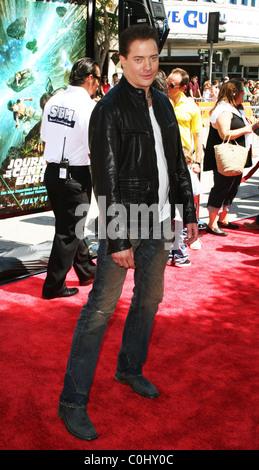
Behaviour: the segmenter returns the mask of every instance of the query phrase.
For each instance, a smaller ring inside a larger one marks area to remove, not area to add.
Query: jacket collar
[[[146,98],[144,89],[135,87],[128,82],[124,75],[123,75],[120,80],[119,84],[125,88],[127,88],[130,93],[141,97],[144,99]],[[150,91],[152,95],[152,87],[150,87]]]

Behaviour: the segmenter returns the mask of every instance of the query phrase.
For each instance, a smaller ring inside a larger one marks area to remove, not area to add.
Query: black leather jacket
[[[97,202],[100,196],[106,196],[106,208],[118,204],[123,204],[129,212],[129,204],[145,204],[149,206],[158,203],[158,173],[154,137],[146,98],[144,90],[133,87],[123,76],[119,83],[104,96],[96,105],[91,116],[89,127],[89,141],[91,156],[91,163],[93,186]],[[183,204],[183,218],[185,223],[197,222],[190,177],[183,153],[178,125],[173,108],[168,98],[161,92],[151,87],[153,109],[157,121],[160,126],[169,176],[169,198],[171,205],[171,215],[174,219],[174,209],[175,203]],[[115,240],[109,240],[109,252],[115,252],[128,249],[131,245],[128,239],[119,237]],[[111,221],[112,216],[106,218],[106,225]]]

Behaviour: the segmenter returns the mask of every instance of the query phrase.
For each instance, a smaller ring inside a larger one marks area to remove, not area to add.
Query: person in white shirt
[[[47,189],[49,200],[55,216],[55,234],[42,293],[43,298],[50,299],[57,297],[67,297],[77,293],[79,289],[66,287],[65,280],[67,273],[73,266],[78,277],[80,285],[87,285],[93,282],[96,267],[91,259],[88,248],[83,236],[76,233],[76,227],[79,221],[82,227],[87,215],[87,210],[81,215],[76,215],[76,208],[83,203],[87,209],[90,202],[92,186],[89,166],[90,162],[88,140],[88,127],[91,114],[96,102],[90,98],[97,90],[100,79],[100,69],[96,62],[89,58],[83,58],[76,61],[72,68],[67,89],[59,92],[50,98],[44,108],[41,130],[41,135],[44,145],[44,154],[47,164],[44,180]]]
[[[211,93],[211,85],[209,81],[205,81],[203,85],[203,89],[202,98],[206,101],[210,101]]]

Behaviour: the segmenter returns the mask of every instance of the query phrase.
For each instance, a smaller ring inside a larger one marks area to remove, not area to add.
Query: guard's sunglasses
[[[101,81],[101,77],[95,74],[92,74],[94,78],[95,78],[100,82]]]

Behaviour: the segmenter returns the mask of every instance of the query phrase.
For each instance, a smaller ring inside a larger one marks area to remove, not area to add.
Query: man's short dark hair
[[[142,24],[140,25],[133,25],[124,30],[121,34],[119,40],[119,54],[126,58],[128,54],[130,47],[133,41],[138,40],[146,40],[153,39],[159,47],[159,41],[158,34],[155,28],[152,27],[147,24]]]
[[[70,76],[69,77],[69,81],[70,85],[77,86],[84,84],[86,77],[90,75],[91,74],[96,75],[96,68],[98,65],[96,61],[90,58],[86,57],[84,58],[78,59],[74,64],[71,70]]]
[[[176,68],[172,70],[171,74],[180,74],[181,76],[180,88],[181,87],[185,86],[187,87],[189,83],[189,76],[187,72],[184,69],[180,68]]]

